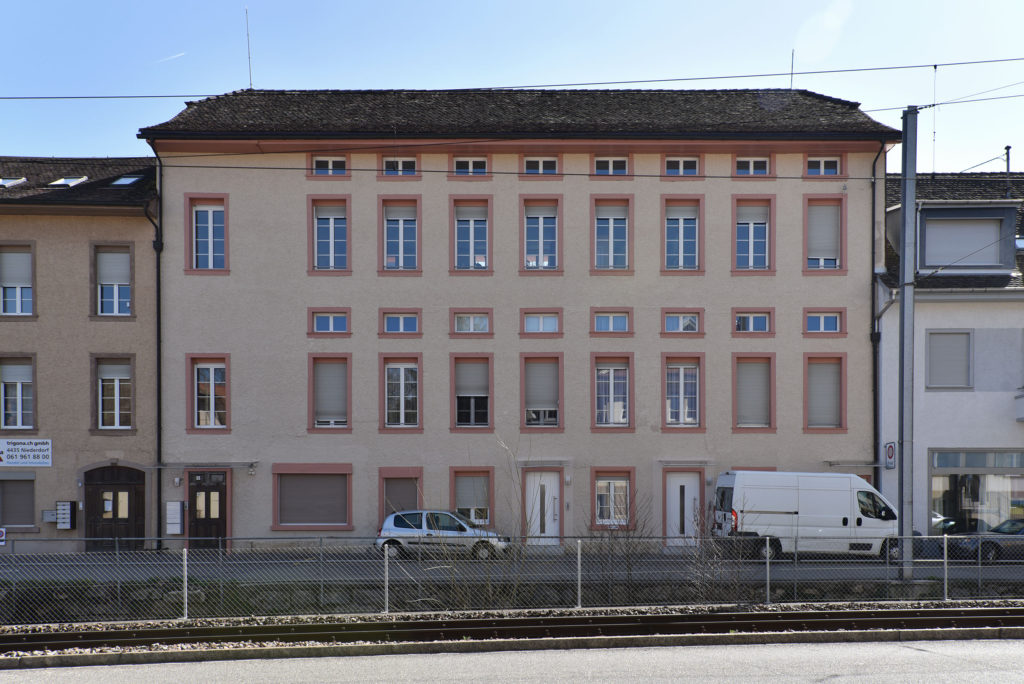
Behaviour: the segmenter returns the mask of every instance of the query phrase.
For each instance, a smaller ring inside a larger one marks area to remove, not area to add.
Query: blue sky
[[[765,1],[601,0],[430,1],[186,0],[164,3],[134,0],[51,0],[47,2],[6,2],[2,9],[4,67],[0,85],[0,155],[53,156],[127,156],[152,154],[148,146],[135,138],[138,128],[167,120],[183,108],[185,99],[5,99],[28,96],[168,95],[216,94],[249,87],[245,14],[248,6],[252,53],[252,85],[257,88],[454,88],[562,84],[787,72],[795,49],[795,72],[1023,58],[1024,3],[1017,0],[873,0]],[[1012,168],[1024,171],[1024,60],[987,64],[795,76],[793,86],[859,102],[879,120],[899,128],[902,107],[976,96],[1001,99],[923,109],[919,122],[919,170],[960,171],[1003,154],[1004,145],[1012,145]],[[775,77],[642,83],[594,87],[738,88],[788,88],[789,74]],[[1006,162],[998,159],[974,170],[1003,171]],[[890,153],[889,170],[899,168],[899,153]]]

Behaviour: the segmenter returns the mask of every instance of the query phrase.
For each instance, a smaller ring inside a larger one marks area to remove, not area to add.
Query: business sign
[[[895,442],[887,442],[885,445],[885,469],[895,469],[896,465],[896,461],[895,454],[896,446]]]
[[[25,466],[52,467],[52,444],[50,439],[0,439],[0,467],[9,466]]]

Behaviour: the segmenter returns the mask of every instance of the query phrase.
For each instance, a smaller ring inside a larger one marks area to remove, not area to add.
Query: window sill
[[[660,180],[669,182],[684,181],[705,180],[704,175],[692,174],[687,175],[679,174],[661,174]]]
[[[0,437],[7,439],[17,439],[21,436],[26,435],[39,435],[39,427],[30,427],[28,428],[0,428]]]
[[[417,174],[395,175],[377,174],[377,181],[417,181],[422,180],[422,173],[415,173]]]
[[[829,269],[810,269],[804,268],[802,271],[802,275],[807,276],[844,276],[848,274],[848,270],[845,268]]]
[[[422,277],[422,269],[390,269],[378,268],[378,276],[395,277]]]
[[[352,434],[352,427],[350,426],[326,427],[307,426],[307,434]]]
[[[608,425],[602,425],[596,424],[591,426],[591,433],[635,433],[635,427],[631,425],[626,426]]]
[[[605,180],[628,181],[634,180],[634,176],[631,174],[589,174],[589,180]]]
[[[317,269],[313,268],[311,269],[307,269],[307,275],[312,276],[351,276],[352,272],[351,269]]]
[[[522,424],[520,427],[520,433],[527,434],[542,434],[544,433],[559,434],[564,432],[564,426],[560,424],[555,426],[535,426]]]
[[[592,531],[602,531],[606,532],[619,531],[633,531],[636,527],[635,523],[621,522],[623,523],[605,522],[591,522],[589,529]]]
[[[687,425],[677,425],[663,424],[661,428],[661,433],[682,433],[701,434],[706,433],[706,427],[702,425],[691,426]]]
[[[378,430],[380,434],[422,434],[424,430],[422,426],[407,426],[385,425],[381,425]]]
[[[324,181],[346,181],[351,180],[352,176],[350,173],[338,174],[316,174],[306,173],[305,177],[307,180]]]
[[[349,338],[352,336],[352,332],[307,332],[307,338]]]
[[[38,319],[38,314],[32,313],[34,314],[0,314],[0,321],[34,321]]]
[[[222,435],[231,433],[231,428],[229,427],[201,428],[193,427],[186,427],[186,433],[194,435]]]
[[[821,175],[823,174],[810,175],[806,174],[802,176],[802,180],[809,181],[831,181],[842,180],[844,181],[849,179],[849,174],[835,175]]]
[[[494,178],[492,174],[488,173],[489,174],[448,174],[447,180],[452,181],[490,181]]]
[[[669,269],[661,268],[660,274],[664,276],[705,276],[705,271],[703,268],[695,269]]]
[[[378,338],[409,339],[418,339],[423,337],[423,332],[409,333],[378,332]]]
[[[970,392],[975,390],[973,386],[925,386],[925,392]]]
[[[488,434],[494,432],[494,428],[490,425],[484,426],[456,425],[450,427],[450,433],[471,433]]]
[[[494,332],[479,333],[449,332],[449,339],[494,339]]]
[[[843,338],[847,337],[847,332],[810,332],[804,331],[802,334],[804,338],[817,338],[826,339]]]
[[[684,338],[702,338],[706,335],[704,331],[692,332],[667,332],[663,331],[659,334],[661,338],[673,338],[677,339]]]
[[[596,331],[590,331],[589,336],[592,338],[629,338],[634,336],[634,331],[611,331],[607,332],[603,331],[600,332]]]
[[[122,315],[112,315],[90,314],[88,319],[91,321],[136,321],[136,314]]]
[[[733,331],[730,337],[737,338],[774,338],[776,333],[774,331],[764,332],[741,332]]]
[[[604,269],[593,267],[590,270],[590,276],[633,276],[635,271],[631,268],[611,269],[612,268]]]
[[[541,180],[548,181],[559,181],[563,180],[563,174],[531,174],[519,173],[518,180],[525,181]]]
[[[206,269],[184,268],[184,275],[214,276],[225,276],[230,275],[230,269]]]
[[[730,273],[733,276],[738,276],[742,277],[747,276],[773,276],[777,273],[774,268],[766,269],[737,269],[733,268]]]
[[[274,531],[287,531],[291,530],[298,531],[350,531],[354,530],[354,524],[328,524],[306,523],[285,524],[279,523],[273,523],[270,529]]]
[[[805,427],[802,431],[806,434],[846,434],[849,430],[845,427]]]
[[[565,333],[559,332],[520,332],[518,337],[528,339],[532,338],[537,339],[558,339],[563,337]]]
[[[777,428],[773,426],[755,427],[747,427],[733,426],[732,431],[733,434],[776,434]]]
[[[449,275],[454,276],[485,276],[489,277],[494,275],[493,269],[465,269],[449,268]]]
[[[100,436],[110,436],[115,437],[132,436],[136,435],[138,431],[137,428],[98,428],[94,427],[89,430],[91,435]]]
[[[524,276],[560,276],[564,275],[564,271],[560,268],[556,269],[535,269],[523,268],[521,267],[519,271],[519,275]]]
[[[749,180],[761,181],[770,180],[775,180],[778,178],[773,174],[751,174],[735,175],[730,176],[732,180],[742,180],[740,181]]]

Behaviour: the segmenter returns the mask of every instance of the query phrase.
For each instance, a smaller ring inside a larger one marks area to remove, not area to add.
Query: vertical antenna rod
[[[247,48],[249,78],[249,89],[253,90],[252,75],[251,48],[248,15],[248,9],[246,6],[245,11],[246,26]]]
[[[795,57],[795,49],[791,49],[791,62],[790,85],[790,90],[794,89],[793,88],[793,77]]]

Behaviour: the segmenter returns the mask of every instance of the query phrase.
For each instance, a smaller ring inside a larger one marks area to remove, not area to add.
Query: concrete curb
[[[233,648],[16,656],[0,658],[0,670],[27,669],[31,668],[200,662],[230,660],[299,658],[442,653],[478,653],[482,652],[713,645],[826,643],[958,640],[999,639],[1024,639],[1024,627],[993,627],[989,628],[890,630],[871,630],[720,634],[519,639],[443,642],[373,643],[313,646]]]

